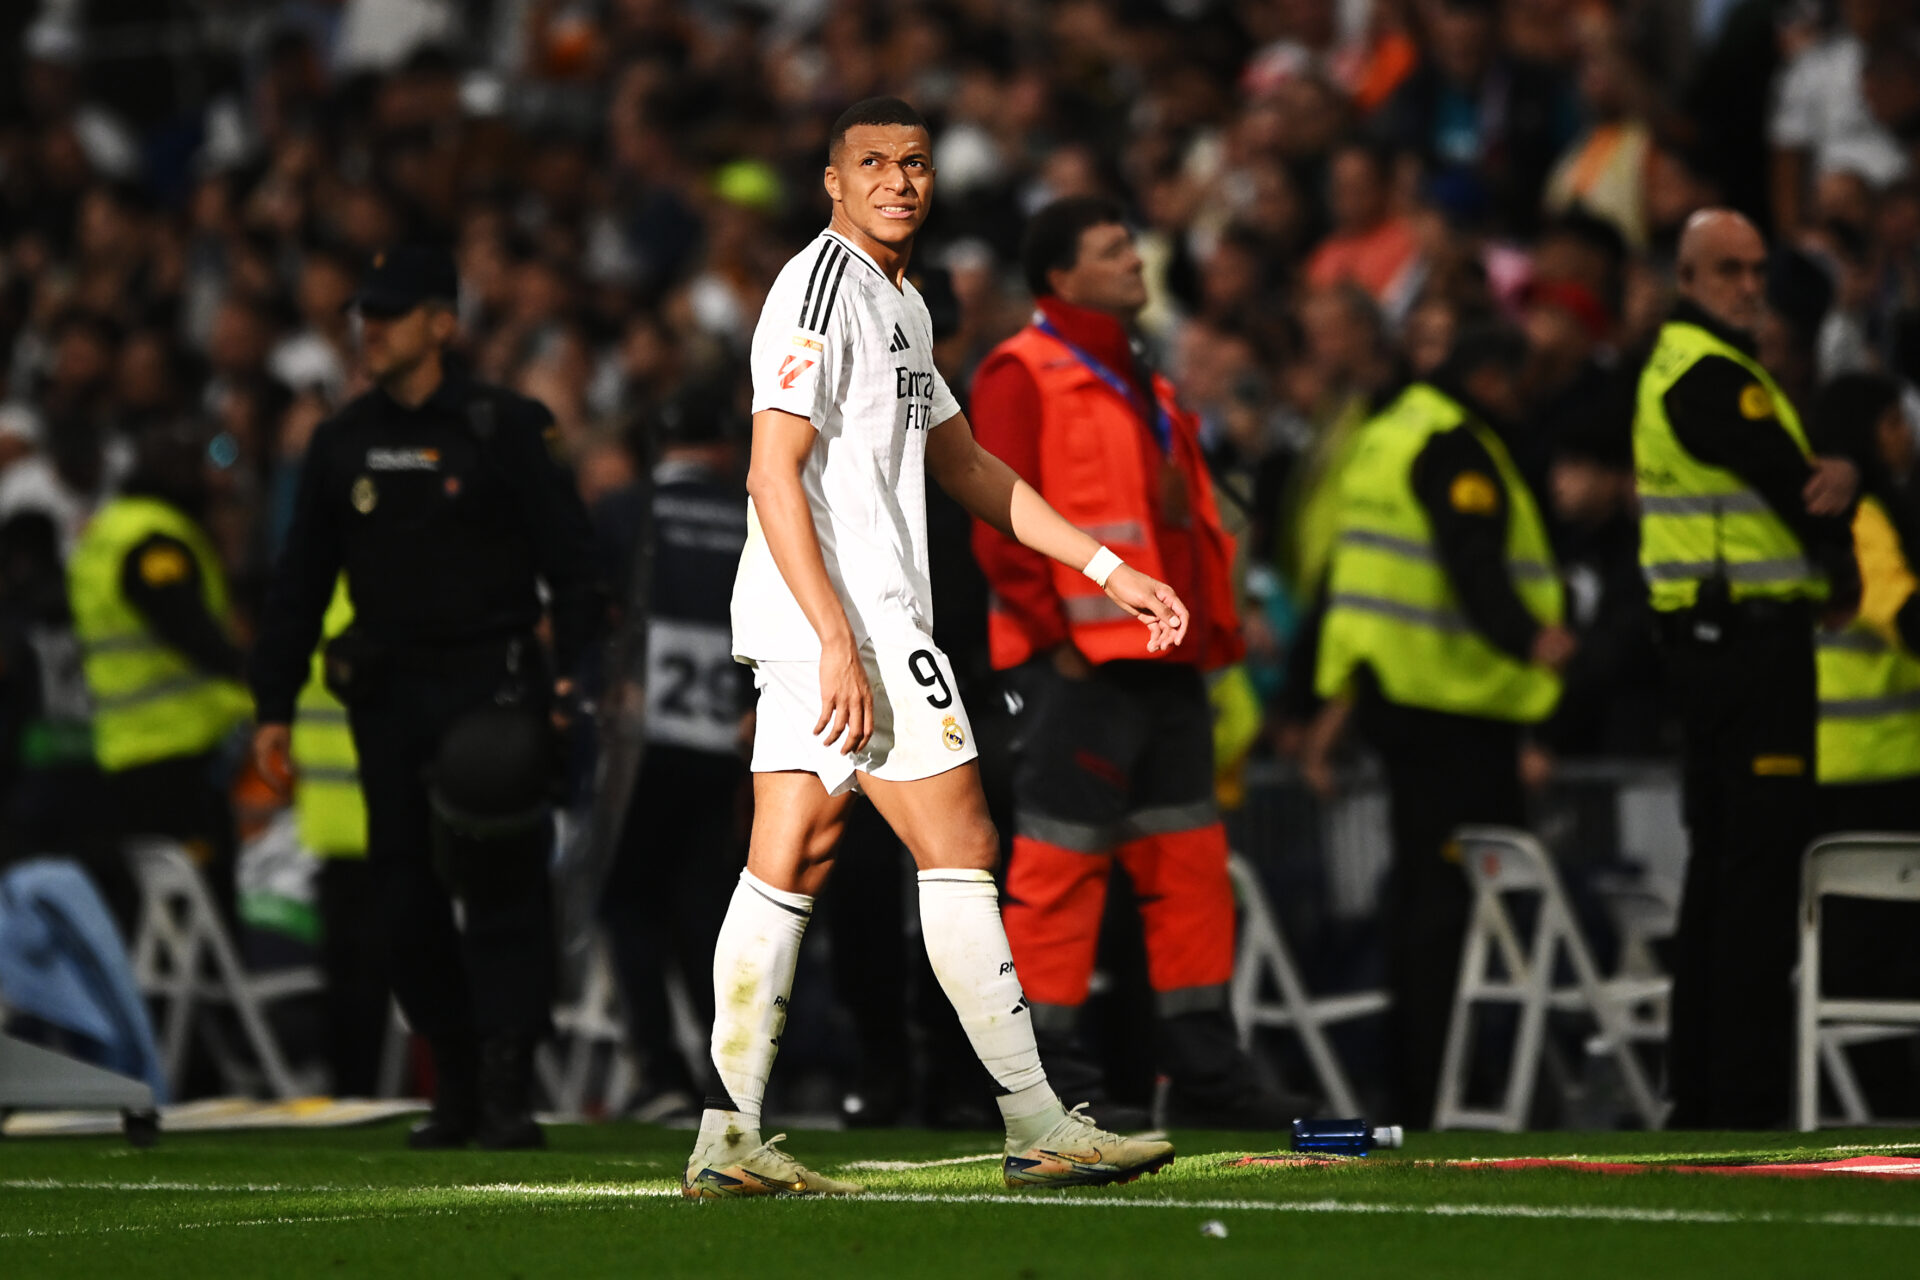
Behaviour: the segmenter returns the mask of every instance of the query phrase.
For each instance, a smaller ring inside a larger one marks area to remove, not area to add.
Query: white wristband
[[[1082,571],[1085,576],[1103,589],[1112,572],[1123,564],[1121,558],[1103,545],[1097,551]]]

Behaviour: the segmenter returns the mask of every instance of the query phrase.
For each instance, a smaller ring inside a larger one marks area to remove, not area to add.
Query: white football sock
[[[764,1092],[787,1016],[787,1005],[802,939],[814,904],[810,896],[777,890],[744,869],[717,938],[714,963],[715,1015],[710,1054],[727,1097],[708,1100],[701,1127],[701,1140],[724,1139],[730,1144],[758,1145]]]
[[[998,1100],[1010,1137],[1033,1142],[1052,1128],[1063,1112],[1040,1063],[1028,1006],[1018,981],[999,910],[997,889],[989,872],[976,870],[940,869],[921,871],[918,877],[923,936],[933,971],[955,1010],[977,1056],[1004,1092]]]

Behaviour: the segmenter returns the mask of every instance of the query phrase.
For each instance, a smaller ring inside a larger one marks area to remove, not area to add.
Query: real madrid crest
[[[377,504],[378,496],[374,483],[370,477],[363,475],[355,480],[350,491],[350,501],[355,510],[363,515],[369,514]]]
[[[966,743],[964,733],[958,724],[954,716],[949,715],[943,718],[942,727],[942,738],[948,750],[957,751],[964,749]]]

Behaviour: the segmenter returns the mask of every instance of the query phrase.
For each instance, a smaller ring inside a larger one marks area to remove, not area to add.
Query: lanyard
[[[1111,389],[1136,408],[1141,408],[1140,396],[1135,388],[1088,353],[1065,338],[1048,318],[1042,316],[1035,321],[1036,328],[1058,341],[1092,373]],[[1171,449],[1172,422],[1165,408],[1156,399],[1151,404],[1151,413],[1148,417],[1149,426],[1162,452],[1167,454]]]

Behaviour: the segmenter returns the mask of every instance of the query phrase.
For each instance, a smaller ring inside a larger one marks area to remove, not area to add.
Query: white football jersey
[[[896,288],[865,252],[829,229],[785,266],[766,297],[752,343],[753,412],[774,408],[809,419],[818,434],[801,476],[826,567],[857,641],[917,643],[933,629],[926,526],[924,457],[927,431],[959,413],[959,405],[933,363],[931,323],[925,304],[910,282]],[[751,505],[747,542],[739,564],[731,605],[734,654],[743,659],[772,661],[818,658],[820,643],[776,565]]]

